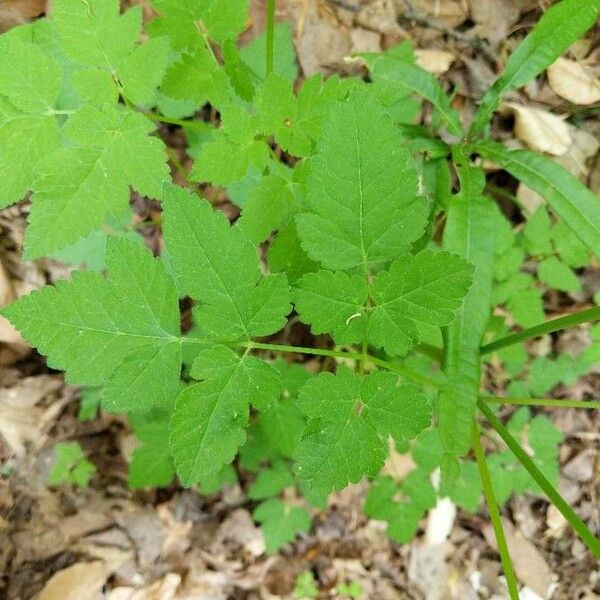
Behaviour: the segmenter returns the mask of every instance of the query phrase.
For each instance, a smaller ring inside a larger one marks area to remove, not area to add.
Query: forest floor
[[[124,419],[104,413],[84,423],[77,419],[80,393],[27,348],[16,333],[0,321],[0,599],[82,600],[101,597],[113,600],[204,600],[297,598],[301,597],[385,599],[502,599],[507,596],[493,534],[484,507],[475,515],[442,504],[412,543],[400,546],[387,539],[384,524],[363,517],[364,488],[359,484],[333,496],[326,512],[314,512],[312,530],[273,556],[266,555],[262,534],[251,518],[252,504],[239,484],[210,497],[174,485],[153,492],[133,492],[127,488],[127,464],[135,441]],[[543,0],[278,0],[278,19],[291,21],[302,75],[361,72],[358,64],[344,59],[353,52],[379,52],[407,38],[415,46],[419,63],[459,91],[454,103],[468,119],[481,96],[510,53],[551,2]],[[590,600],[600,597],[600,567],[556,511],[540,496],[524,495],[509,501],[502,513],[523,599]],[[550,113],[566,118],[588,134],[584,140],[575,139],[560,156],[561,162],[574,164],[580,175],[597,194],[600,189],[600,121],[597,108],[569,103],[544,76],[515,96],[521,108],[510,108],[494,122],[494,136],[519,146],[548,131],[536,121]],[[560,490],[594,532],[600,532],[600,415],[597,410],[541,409],[562,432]],[[54,261],[24,262],[20,259],[27,212],[27,201],[0,212],[0,304],[69,274],[69,268]],[[49,487],[46,481],[57,442],[77,440],[98,470],[89,488]],[[578,272],[584,292],[545,296],[546,312],[554,316],[588,306],[600,286],[600,268],[597,263]],[[0,4],[0,30],[44,14],[44,0],[3,0]],[[560,384],[552,392],[553,397],[600,398],[600,365],[568,387]],[[570,50],[572,57],[599,75],[600,30],[598,26]],[[516,195],[525,206],[534,206],[538,198],[503,173],[490,175],[500,195]],[[545,342],[575,354],[589,343],[585,326]],[[246,40],[264,30],[264,0],[253,0]],[[136,197],[133,201],[141,220],[152,216],[157,207]],[[427,527],[450,530],[445,542],[433,543],[423,534]],[[159,248],[159,232],[150,227],[146,233],[149,245]],[[399,456],[391,467],[401,474],[406,459]],[[532,354],[544,351],[540,342],[529,349]],[[220,198],[233,217],[237,209]],[[490,372],[496,382],[507,379]]]

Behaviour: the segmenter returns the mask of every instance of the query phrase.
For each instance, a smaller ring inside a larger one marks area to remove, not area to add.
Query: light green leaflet
[[[407,543],[414,537],[424,513],[435,506],[437,500],[435,492],[428,475],[422,471],[414,470],[399,485],[390,477],[385,477],[377,480],[369,491],[365,505],[365,513],[372,518],[388,522],[387,534],[398,543]],[[399,496],[402,500],[398,501]]]
[[[191,49],[205,43],[204,35],[222,45],[225,41],[235,38],[245,28],[248,18],[248,0],[229,0],[225,3],[221,0],[152,0],[152,4],[160,15],[150,23],[148,30],[153,35],[167,35],[171,40],[173,47],[178,50]]]
[[[414,437],[431,423],[431,408],[425,395],[412,385],[398,385],[398,376],[385,372],[377,372],[363,377],[344,367],[339,367],[337,375],[322,373],[307,382],[300,392],[299,406],[310,420],[296,447],[295,454],[295,470],[305,497],[315,505],[323,506],[330,491],[343,489],[350,483],[356,483],[366,476],[373,478],[382,467],[388,452],[387,441],[391,435],[398,443]]]
[[[412,347],[412,343],[418,339],[418,323],[436,326],[443,326],[453,322],[456,310],[460,307],[472,281],[473,271],[472,265],[457,254],[425,250],[415,255],[405,255],[392,263],[388,271],[384,271],[377,275],[372,286],[372,292],[375,305],[368,325],[368,338],[373,345],[384,348],[389,354],[404,354]]]
[[[275,24],[274,37],[274,46],[277,50],[274,56],[274,73],[283,76],[288,82],[292,83],[296,80],[298,73],[296,62],[292,28],[290,23],[285,22]],[[241,48],[240,54],[242,59],[256,77],[261,81],[265,79],[266,75],[266,33],[263,33]]]
[[[320,271],[304,275],[297,283],[294,295],[296,307],[302,321],[309,323],[314,334],[331,333],[338,344],[367,342],[376,347],[383,348],[389,355],[404,355],[419,338],[418,323],[424,323],[435,326],[443,326],[451,322],[471,283],[473,269],[460,255],[426,250],[415,255],[406,254],[393,262],[388,270],[379,272],[369,287],[364,277],[340,272]]]
[[[214,210],[208,202],[180,188],[167,186],[164,193],[164,236],[168,254],[171,259],[183,293],[187,294],[200,303],[195,312],[198,325],[205,334],[215,341],[232,342],[269,335],[281,329],[286,321],[286,316],[291,310],[289,288],[285,276],[280,274],[262,277],[255,247],[239,228],[231,227],[225,216]]]
[[[67,55],[73,62],[114,71],[132,50],[140,34],[142,14],[141,6],[127,11],[124,15],[120,15],[118,0],[86,0],[86,2],[74,2],[70,0],[53,0],[52,18],[57,28],[61,45]]]
[[[257,119],[240,106],[235,104],[227,104],[221,108],[222,126],[213,133],[213,140],[203,144],[193,168],[190,174],[190,178],[195,181],[208,181],[220,185],[227,185],[243,179],[247,176],[251,166],[261,169],[265,167],[269,154],[269,148],[263,140],[256,139],[258,132],[258,126]]]
[[[35,45],[14,40],[4,44],[0,53],[0,135],[0,207],[4,207],[22,198],[31,187],[39,161],[60,145],[60,134],[57,121],[53,113],[61,86],[61,76],[59,68],[55,61],[48,57]],[[19,68],[15,70],[15,64],[19,64]]]
[[[285,488],[293,486],[295,482],[289,467],[284,461],[276,461],[272,467],[261,470],[248,490],[248,497],[255,500],[268,498],[280,494]]]
[[[359,266],[366,275],[373,265],[391,260],[404,252],[423,232],[428,214],[427,202],[418,196],[416,170],[407,151],[377,102],[368,90],[360,89],[351,92],[347,100],[340,102],[330,114],[318,144],[307,186],[307,198],[310,211],[297,216],[298,230],[302,245],[312,259],[331,269],[348,269]]]
[[[535,27],[510,57],[502,74],[485,95],[471,125],[469,135],[472,139],[483,130],[497,108],[501,98],[506,92],[524,85],[535,77],[551,64],[591,27],[596,21],[600,7],[600,0],[563,0],[547,10]]]
[[[198,355],[191,373],[194,378],[204,380],[191,386],[181,393],[177,400],[176,408],[171,420],[170,435],[171,449],[180,480],[186,486],[216,474],[235,458],[239,447],[244,444],[246,437],[245,428],[248,423],[250,403],[264,411],[275,401],[281,390],[281,375],[271,364],[254,357],[240,356],[226,346],[216,346]]]
[[[80,487],[87,487],[91,478],[96,471],[95,465],[88,460],[78,442],[71,442],[69,443],[58,443],[55,447],[55,459],[51,469],[48,475],[47,483],[50,485],[59,485],[67,483]]]
[[[166,275],[163,265],[138,243],[118,238],[109,239],[107,251],[108,278],[93,272],[75,272],[72,282],[60,282],[54,287],[49,286],[20,299],[2,311],[30,343],[47,356],[49,365],[65,371],[68,382],[92,386],[107,385],[103,405],[113,412],[139,412],[167,402],[177,393],[180,384],[181,348],[177,291],[171,279]]]
[[[154,130],[154,125],[139,114],[106,105],[100,110],[90,106],[82,108],[69,118],[63,129],[65,135],[73,145],[60,148],[37,165],[39,174],[34,183],[33,207],[30,214],[26,257],[31,258],[51,253],[76,241],[104,222],[109,215],[118,215],[125,211],[129,203],[129,186],[148,196],[159,197],[162,191],[162,184],[170,177],[162,142],[147,135]]]
[[[267,553],[271,554],[287,543],[293,541],[299,532],[306,532],[310,529],[311,521],[310,516],[304,508],[289,505],[278,499],[272,498],[258,505],[253,514],[254,519],[260,523],[264,535]]]
[[[315,140],[319,138],[323,124],[335,102],[343,98],[350,88],[358,86],[353,80],[341,80],[337,77],[332,77],[323,82],[322,75],[316,75],[305,81],[296,97],[293,87],[283,76],[272,74],[258,88],[255,98],[255,103],[258,114],[259,132],[265,135],[273,135],[276,142],[287,152],[295,156],[304,157],[312,154]]]
[[[141,28],[140,10],[132,10],[121,17],[117,1],[76,3],[59,0],[53,5],[52,18],[38,24],[17,29],[13,36],[3,37],[0,58],[0,168],[3,185],[0,194],[0,207],[19,200],[33,191],[30,224],[25,244],[25,256],[30,259],[50,254],[75,242],[103,224],[109,216],[119,214],[128,206],[130,186],[143,195],[157,198],[169,174],[163,142],[149,135],[156,127],[143,116],[116,105],[120,88],[136,102],[151,104],[166,67],[170,49],[165,39],[157,39],[140,46],[136,44]],[[70,108],[62,109],[63,101]]]
[[[278,229],[293,216],[296,203],[294,193],[294,183],[279,175],[268,175],[261,178],[257,186],[252,189],[248,196],[248,200],[245,205],[238,223],[250,240],[257,244],[266,240],[273,231]]]
[[[136,489],[154,487],[164,487],[169,485],[175,476],[175,470],[169,447],[169,413],[153,411],[147,414],[139,415],[132,415],[130,419],[133,430],[140,443],[134,451],[129,469],[128,483],[131,488]]]

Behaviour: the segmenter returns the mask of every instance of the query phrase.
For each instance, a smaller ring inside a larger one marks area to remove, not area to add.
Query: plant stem
[[[480,398],[486,402],[515,405],[538,406],[569,408],[600,409],[600,401],[591,400],[587,401],[583,401],[567,399],[543,399],[521,398],[490,396],[483,396]]]
[[[530,339],[592,321],[600,320],[600,307],[593,308],[581,311],[555,319],[549,321],[517,333],[505,337],[485,345],[481,349],[481,355],[487,354],[499,349]]]
[[[406,378],[430,387],[436,389],[440,389],[443,384],[422,374],[407,368],[361,352],[353,352],[329,350],[323,349],[285,345],[254,342],[251,341],[240,344],[241,347],[247,348],[280,352],[306,354],[318,356],[325,356],[360,361],[364,359],[380,367],[396,373]]]
[[[539,469],[533,461],[507,429],[484,402],[480,400],[477,405],[489,422],[530,475],[567,520],[596,558],[600,560],[600,542],[589,529]]]
[[[268,76],[273,73],[274,61],[274,37],[275,15],[275,0],[267,0],[267,14],[266,37],[266,75]]]
[[[486,460],[484,450],[481,443],[479,429],[476,421],[474,419],[472,430],[472,441],[477,464],[485,498],[495,535],[503,569],[506,577],[509,592],[511,600],[519,600],[518,586],[507,543],[492,482]]]

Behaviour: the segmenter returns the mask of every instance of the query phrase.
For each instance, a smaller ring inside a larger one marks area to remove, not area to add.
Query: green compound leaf
[[[419,337],[418,322],[440,327],[452,321],[471,283],[473,269],[462,257],[445,252],[436,252],[427,250],[414,255],[405,255],[393,263],[388,270],[378,274],[369,290],[364,277],[348,275],[342,272],[319,271],[307,274],[298,281],[295,293],[295,302],[302,321],[309,324],[314,334],[331,333],[338,344],[360,343],[366,339],[375,347],[384,348],[389,355],[405,355]],[[369,291],[373,300],[369,306]]]
[[[3,84],[0,88],[0,178],[2,182],[0,189],[0,208],[20,200],[31,188],[39,161],[59,147],[60,135],[57,120],[53,114],[61,87],[62,79],[58,64],[34,44],[23,42],[17,39],[10,38],[5,40],[0,53],[0,80]]]
[[[163,143],[158,139],[147,136],[156,126],[139,114],[122,110],[106,104],[101,110],[90,106],[84,107],[70,117],[63,129],[64,134],[75,145],[60,148],[38,164],[38,176],[34,182],[34,192],[26,246],[26,258],[33,258],[49,254],[76,241],[103,224],[108,216],[123,214],[129,203],[129,185],[142,194],[156,198],[161,196],[163,182],[170,177]]]
[[[281,375],[272,365],[254,357],[246,356],[241,357],[225,346],[217,346],[199,354],[190,373],[203,381],[184,390],[177,399],[176,408],[171,420],[170,433],[170,444],[177,471],[183,485],[189,486],[215,474],[234,459],[239,447],[244,444],[246,437],[245,428],[248,423],[250,403],[265,411],[276,399],[281,391]]]
[[[208,202],[180,188],[167,186],[164,195],[164,234],[166,246],[183,292],[200,303],[196,311],[198,325],[213,340],[231,342],[269,335],[281,329],[286,321],[286,316],[291,310],[289,288],[285,276],[280,274],[261,277],[260,266],[255,247],[239,228],[230,226],[225,216],[214,210]]]
[[[143,105],[151,105],[156,98],[157,90],[165,74],[169,62],[171,51],[168,40],[164,38],[152,38],[142,45],[136,47],[123,62],[118,73],[125,97],[134,104]]]
[[[266,551],[270,554],[275,552],[287,543],[292,542],[300,532],[308,532],[311,525],[311,519],[309,513],[303,508],[290,506],[278,499],[272,498],[260,504],[255,510],[253,514],[254,519],[261,524],[261,528],[265,539]]]
[[[581,288],[581,284],[576,274],[572,271],[570,267],[552,255],[540,262],[538,266],[538,278],[550,287],[567,292],[578,292]]]
[[[282,149],[295,156],[304,157],[312,154],[315,140],[319,138],[324,123],[333,105],[345,95],[351,87],[357,85],[351,80],[340,80],[338,76],[330,78],[324,82],[320,73],[305,81],[297,96],[294,95],[292,84],[280,75],[273,74],[268,77],[258,89],[255,99],[259,117],[259,133],[273,136]]]
[[[255,139],[258,132],[258,125],[255,117],[248,114],[243,107],[227,103],[222,109],[222,126],[213,133],[213,141],[203,144],[190,174],[190,179],[201,182],[206,181],[220,185],[228,185],[242,180],[247,176],[252,166],[262,169],[266,165],[269,154],[269,148],[264,141]]]
[[[489,142],[477,144],[476,149],[485,157],[495,161],[515,177],[546,199],[549,205],[578,238],[591,250],[596,257],[600,258],[600,203],[597,196],[590,191],[583,183],[550,158],[525,150],[509,150],[500,144]]]
[[[11,39],[3,45],[0,57],[0,78],[2,85],[0,92],[15,108],[26,113],[35,113],[42,114],[54,108],[61,88],[62,78],[59,66],[53,58],[47,55],[36,45],[19,41],[15,39]]]
[[[416,322],[436,326],[444,326],[453,321],[456,311],[460,307],[473,279],[473,267],[463,258],[456,254],[426,250],[414,255],[406,255],[393,262],[388,271],[381,272],[374,280],[372,291],[375,303],[368,327],[369,341],[377,347],[382,347],[390,355],[401,355],[406,353],[418,337]]]
[[[274,35],[274,46],[276,50],[274,54],[274,73],[282,76],[292,84],[297,78],[298,71],[293,40],[293,36],[291,24],[287,22],[283,22],[275,24]],[[248,67],[260,82],[266,78],[266,31],[241,48],[240,53],[241,58]]]
[[[258,184],[250,193],[238,223],[250,240],[256,244],[265,241],[273,231],[279,229],[293,214],[296,201],[294,196],[293,183],[278,175],[267,175],[260,180]]]
[[[75,63],[104,69],[113,72],[118,70],[118,66],[132,50],[140,34],[142,21],[142,11],[140,5],[120,16],[120,3],[116,0],[86,0],[86,2],[74,2],[70,0],[54,0],[52,7],[52,19],[58,31],[61,46],[68,58]]]
[[[321,270],[317,272],[304,275],[297,283],[294,292],[294,301],[301,320],[306,323],[311,325],[311,331],[315,334],[331,333],[335,341],[340,344],[351,343],[358,343],[364,338],[367,318],[365,307],[369,296],[368,287],[364,278],[360,276],[350,276],[345,273]]]
[[[296,461],[295,470],[305,497],[315,505],[322,506],[330,492],[342,489],[350,483],[357,483],[365,476],[374,477],[383,464],[387,455],[387,440],[390,435],[398,442],[413,438],[431,423],[431,408],[426,396],[413,386],[407,385],[398,386],[398,376],[385,372],[377,372],[363,378],[342,366],[336,375],[323,373],[307,382],[300,392],[298,404],[310,420],[296,448],[295,457]]]
[[[153,487],[164,487],[169,485],[175,476],[175,470],[169,447],[169,414],[165,412],[131,416],[130,420],[133,430],[140,444],[134,451],[129,468],[128,480],[129,488],[138,489]]]
[[[547,10],[533,29],[510,57],[502,74],[485,95],[472,123],[469,133],[471,138],[482,131],[498,106],[501,98],[507,91],[523,86],[550,65],[591,27],[596,21],[600,7],[600,0],[563,0]]]
[[[48,485],[59,485],[63,483],[70,483],[78,487],[87,487],[91,478],[96,471],[96,466],[87,459],[80,445],[76,442],[69,443],[58,443],[55,447],[55,460],[49,473],[47,481]]]
[[[440,393],[438,415],[440,436],[447,452],[456,455],[465,454],[470,447],[470,434],[479,391],[480,377],[480,363],[479,350],[490,315],[495,241],[496,206],[481,194],[486,181],[483,171],[469,165],[467,159],[457,151],[457,165],[461,186],[460,193],[451,198],[443,241],[445,249],[462,256],[475,267],[472,285],[456,318],[445,330],[445,346],[444,369],[450,380],[449,385]]]
[[[165,272],[161,262],[153,258],[149,251],[136,242],[115,238],[109,240],[107,252],[108,277],[104,279],[99,273],[76,271],[71,282],[60,282],[54,287],[48,286],[21,299],[1,311],[34,347],[47,356],[49,365],[65,371],[69,383],[92,386],[107,385],[103,406],[113,412],[141,412],[169,401],[178,390],[180,385],[181,353],[178,298],[176,288]]]
[[[153,36],[167,35],[177,50],[190,49],[205,43],[203,39],[203,34],[220,44],[236,37],[245,28],[248,18],[248,0],[229,0],[225,3],[220,0],[152,0],[152,4],[160,15],[147,26],[149,31]]]
[[[428,474],[420,470],[414,470],[399,484],[389,477],[385,477],[377,480],[369,491],[364,509],[366,514],[372,518],[388,522],[387,533],[391,538],[399,543],[408,543],[413,537],[417,530],[421,519],[427,510],[435,506],[437,500],[435,491],[430,481]],[[398,501],[398,496],[403,499]]]
[[[417,196],[417,174],[408,152],[372,94],[363,89],[352,91],[347,100],[339,103],[329,116],[318,144],[307,186],[307,200],[311,211],[297,216],[298,231],[303,247],[311,258],[319,262],[326,268],[343,270],[361,266],[366,273],[372,265],[391,260],[407,250],[409,246],[421,236],[427,220],[428,208],[426,201]]]
[[[294,479],[288,465],[282,461],[278,461],[271,467],[260,471],[248,491],[248,497],[255,500],[268,498],[278,495],[286,488],[294,485]]]

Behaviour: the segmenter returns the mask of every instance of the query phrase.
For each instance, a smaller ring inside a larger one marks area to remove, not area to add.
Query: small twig
[[[404,14],[400,15],[401,19],[442,32],[446,35],[471,46],[475,49],[481,52],[496,66],[498,62],[498,59],[487,42],[480,37],[467,34],[456,29],[447,26],[432,18],[422,14],[417,9],[413,0],[404,0],[406,10]]]

